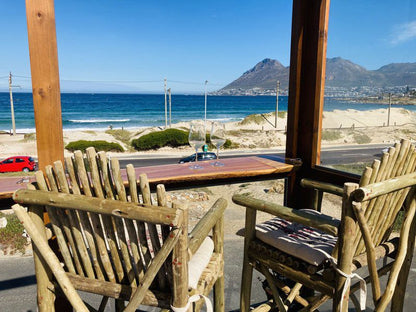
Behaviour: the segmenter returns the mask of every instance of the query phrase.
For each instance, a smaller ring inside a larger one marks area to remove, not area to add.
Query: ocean
[[[61,96],[62,116],[64,130],[108,129],[109,126],[125,129],[165,125],[165,103],[163,94],[87,94],[63,93]],[[275,111],[277,99],[273,96],[207,96],[207,119],[226,122],[231,121],[238,121],[251,114],[257,114]],[[172,95],[171,123],[174,123],[204,118],[204,111],[205,101],[203,95]],[[32,93],[13,93],[16,128],[18,133],[29,133],[35,131]],[[374,103],[360,103],[336,100],[331,98],[325,98],[324,111],[352,109],[361,110],[368,110],[382,108],[386,108],[386,105]],[[9,93],[3,92],[0,96],[0,131],[9,131],[12,127]],[[279,96],[279,111],[287,111],[288,96]],[[394,107],[403,107],[409,110],[416,110],[415,106],[394,105]]]

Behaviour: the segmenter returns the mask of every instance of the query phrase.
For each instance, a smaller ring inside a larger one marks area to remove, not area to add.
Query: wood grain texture
[[[64,150],[62,126],[61,107],[59,76],[57,45],[54,8],[54,0],[26,0],[26,8],[30,59],[32,83],[34,109],[39,166],[41,169],[57,160],[64,160]]]

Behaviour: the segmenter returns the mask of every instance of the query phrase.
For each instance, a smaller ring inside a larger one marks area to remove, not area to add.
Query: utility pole
[[[15,117],[14,114],[13,96],[12,93],[12,74],[10,71],[9,76],[9,85],[10,103],[11,109],[12,127],[12,135],[16,135]]]
[[[171,128],[171,88],[168,89],[169,97],[169,128]]]
[[[204,113],[205,111],[204,116],[204,126],[205,136],[207,132],[206,130],[207,124],[206,124],[207,108],[207,85],[208,81],[206,79],[205,84],[204,90],[205,98],[205,106]]]
[[[277,81],[276,92],[276,104],[275,121],[275,128],[277,128],[278,120],[278,107],[279,95],[280,81]]]
[[[388,127],[390,123],[390,119],[391,103],[391,92],[389,92],[389,101],[388,116],[387,125]]]
[[[165,77],[164,82],[164,86],[165,102],[165,130],[167,127],[167,80]]]

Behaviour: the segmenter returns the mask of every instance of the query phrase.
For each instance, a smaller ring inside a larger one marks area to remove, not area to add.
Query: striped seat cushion
[[[257,225],[256,226],[256,237],[263,242],[276,248],[288,254],[301,259],[310,264],[318,266],[324,262],[332,252],[338,238],[317,230],[313,228],[299,224],[290,222],[280,218],[276,217],[272,219]],[[313,214],[319,214],[319,212],[313,210],[305,209],[303,211]]]

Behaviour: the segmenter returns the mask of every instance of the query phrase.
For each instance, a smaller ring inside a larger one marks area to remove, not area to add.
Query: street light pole
[[[204,88],[205,100],[205,106],[204,113],[205,111],[204,118],[204,124],[205,136],[207,132],[206,129],[206,125],[207,127],[206,123],[207,109],[207,85],[208,81],[206,79]]]
[[[167,80],[165,77],[164,82],[164,86],[165,102],[165,130],[167,127]]]
[[[276,104],[275,121],[275,128],[277,128],[278,120],[278,107],[279,93],[280,85],[280,81],[277,81],[276,92]]]
[[[169,99],[169,128],[171,128],[171,88],[168,89]]]
[[[12,86],[12,75],[10,71],[9,76],[9,87],[10,101],[11,109],[12,127],[12,135],[16,135],[16,128],[15,124],[14,107],[13,103]]]
[[[387,126],[391,125],[390,124],[390,119],[391,103],[391,92],[389,92],[389,102],[388,115]]]

